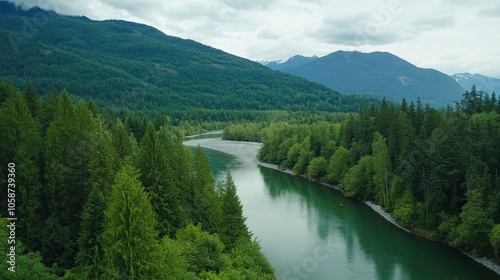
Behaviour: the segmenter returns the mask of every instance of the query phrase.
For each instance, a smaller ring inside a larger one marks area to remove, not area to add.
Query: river
[[[406,232],[388,222],[362,202],[345,198],[336,190],[286,173],[257,165],[255,158],[259,145],[255,143],[250,144],[229,142],[204,136],[205,139],[191,140],[184,143],[189,146],[195,146],[199,144],[204,148],[216,179],[224,179],[225,171],[229,169],[237,186],[237,191],[242,203],[248,226],[261,245],[263,251],[276,271],[277,280],[306,280],[356,279],[365,280],[408,279],[477,280],[500,279],[499,275],[451,247]]]

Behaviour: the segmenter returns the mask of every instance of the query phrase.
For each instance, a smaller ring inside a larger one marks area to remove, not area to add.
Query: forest
[[[151,120],[140,126],[140,135],[135,135],[127,120],[113,119],[101,114],[94,103],[72,98],[66,90],[57,93],[53,91],[40,97],[36,89],[29,84],[22,93],[10,81],[0,84],[0,156],[2,167],[0,171],[1,184],[10,190],[0,193],[0,235],[2,252],[15,252],[15,265],[3,261],[0,265],[0,279],[270,279],[274,279],[274,270],[260,250],[260,246],[246,226],[241,203],[236,193],[236,187],[229,172],[223,181],[215,181],[206,156],[199,146],[193,152],[183,146],[178,131],[165,121]],[[15,224],[15,242],[7,243],[13,232],[11,223]],[[18,218],[13,222],[8,218]]]
[[[437,110],[427,105],[422,105],[420,101],[408,104],[404,99],[400,105],[389,104],[383,100],[382,105],[367,107],[339,122],[318,121],[311,123],[290,122],[258,123],[241,123],[226,127],[222,138],[263,142],[258,158],[262,161],[279,165],[282,169],[291,169],[295,174],[304,176],[313,181],[319,181],[339,186],[345,196],[375,202],[391,213],[400,224],[417,234],[436,240],[440,240],[477,256],[486,256],[498,262],[500,245],[500,148],[500,102],[494,93],[490,94],[471,88],[455,106]]]

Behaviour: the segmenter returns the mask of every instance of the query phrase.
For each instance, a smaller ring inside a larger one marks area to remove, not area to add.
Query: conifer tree
[[[214,181],[207,157],[198,145],[194,153],[193,162],[191,169],[192,174],[191,197],[191,221],[196,224],[198,223],[202,224],[203,229],[211,233],[219,233],[219,228],[221,216],[221,210],[218,198],[215,189]]]
[[[38,93],[31,83],[28,83],[25,90],[24,95],[27,105],[30,111],[32,116],[37,116],[38,112],[39,105],[38,102],[39,102]]]
[[[98,130],[93,134],[91,152],[89,163],[89,173],[88,184],[91,190],[83,209],[81,217],[81,230],[78,241],[78,253],[76,257],[76,264],[80,267],[82,275],[89,279],[99,279],[102,271],[103,254],[101,240],[101,236],[104,230],[104,211],[106,206],[105,197],[109,197],[112,182],[115,175],[115,156],[109,133],[103,127],[101,121],[98,126]]]
[[[87,180],[87,184],[91,190],[95,185],[102,191],[105,196],[109,194],[111,184],[115,176],[118,164],[115,150],[113,149],[111,135],[104,127],[103,121],[98,119],[96,130],[92,133],[91,138],[90,156],[88,164],[89,175]]]
[[[76,256],[76,263],[78,266],[81,278],[90,279],[98,279],[101,277],[103,268],[104,254],[102,247],[102,234],[104,230],[104,211],[106,207],[106,202],[101,190],[98,186],[94,186],[88,197],[83,210],[81,220],[81,230],[78,242],[78,252]]]
[[[59,98],[56,112],[47,132],[45,151],[45,175],[47,182],[46,191],[43,195],[46,202],[47,216],[51,217],[51,226],[46,226],[45,237],[49,240],[56,234],[63,232],[65,235],[68,231],[69,236],[62,238],[72,240],[63,244],[57,242],[66,248],[69,244],[76,247],[77,240],[80,232],[80,221],[82,209],[90,190],[87,180],[89,176],[88,164],[90,157],[93,130],[95,130],[95,122],[85,104],[81,102],[74,106],[68,93],[64,89]],[[63,262],[71,265],[77,250],[73,247],[67,252],[73,256]],[[52,253],[49,248],[42,248],[42,254],[46,257]],[[63,249],[58,247],[57,251]]]
[[[136,145],[135,140],[131,135],[129,135],[125,127],[122,122],[118,118],[118,120],[114,128],[112,137],[113,141],[113,145],[117,154],[118,158],[120,162],[125,162],[131,159],[134,154]]]
[[[173,235],[178,227],[179,194],[174,184],[172,171],[168,166],[166,155],[165,147],[160,141],[159,137],[154,128],[153,124],[150,122],[147,126],[144,136],[141,141],[137,162],[139,168],[142,174],[141,181],[144,185],[151,198],[151,202],[153,209],[158,216],[158,223],[157,228],[160,232],[160,236],[169,235]]]
[[[221,206],[224,211],[223,212],[221,226],[221,239],[225,245],[226,249],[229,251],[234,247],[239,239],[250,239],[250,233],[245,223],[246,219],[243,215],[243,208],[239,198],[236,192],[236,187],[231,175],[228,170],[225,181],[222,184],[222,189],[220,194],[221,198]]]
[[[164,264],[161,260],[161,254],[156,227],[156,216],[152,208],[148,197],[138,178],[139,174],[137,170],[128,164],[125,164],[122,169],[116,176],[105,212],[105,228],[102,238],[102,242],[105,260],[105,267],[103,279],[166,279]]]

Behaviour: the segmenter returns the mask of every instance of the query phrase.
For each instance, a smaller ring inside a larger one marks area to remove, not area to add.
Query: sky
[[[15,0],[14,2],[29,7],[34,5],[66,15],[84,15],[94,20],[121,19],[150,25],[169,35],[194,40],[238,56],[253,60],[283,60],[297,54],[308,56],[323,56],[338,50],[369,52],[378,51],[390,52],[422,68],[433,68],[448,74],[464,72],[476,73],[500,78],[500,0],[422,0],[418,1],[404,0],[227,0],[77,0],[70,1],[58,0]]]

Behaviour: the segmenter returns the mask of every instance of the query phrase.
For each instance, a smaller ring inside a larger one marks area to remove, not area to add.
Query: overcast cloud
[[[254,60],[270,60],[285,59],[296,54],[322,56],[338,50],[388,51],[420,67],[433,68],[449,74],[460,72],[480,73],[500,78],[500,1],[494,0],[473,1],[457,0],[422,0],[417,2],[408,0],[353,0],[349,1],[331,0],[186,0],[76,0],[72,1],[54,0],[16,0],[15,3],[52,9],[61,14],[84,15],[94,20],[121,19],[152,25],[169,35],[192,39],[239,56]]]

